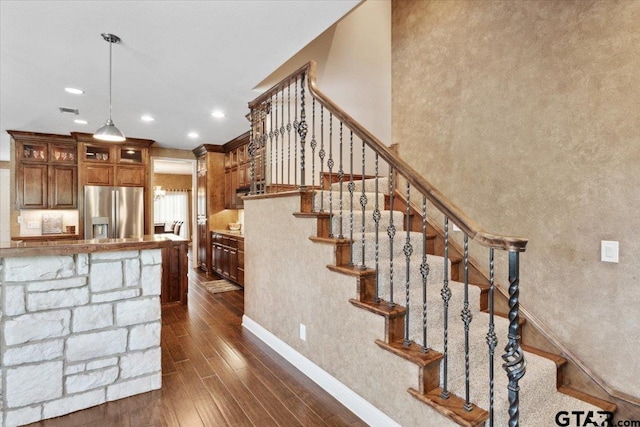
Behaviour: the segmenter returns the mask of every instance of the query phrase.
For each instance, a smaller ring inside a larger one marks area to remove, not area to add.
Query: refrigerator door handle
[[[111,238],[117,238],[117,227],[119,222],[118,219],[118,212],[119,208],[118,203],[119,203],[117,190],[112,190],[112,217]]]

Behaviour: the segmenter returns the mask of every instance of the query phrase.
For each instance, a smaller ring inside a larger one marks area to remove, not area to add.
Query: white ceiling
[[[203,143],[222,144],[248,130],[247,103],[259,94],[253,88],[288,59],[358,4],[360,0],[122,1],[1,1],[0,60],[0,160],[9,160],[7,129],[64,134],[74,131],[92,133],[108,119],[108,96],[109,44],[99,35],[104,32],[118,35],[123,41],[113,47],[113,121],[127,136],[156,140],[156,146],[189,150]],[[84,95],[70,95],[63,90],[68,86],[84,89]],[[59,112],[58,107],[79,109],[79,116]],[[222,109],[227,115],[222,119],[212,118],[211,111]],[[144,114],[152,115],[156,121],[148,123],[139,119]],[[88,125],[74,124],[76,117],[88,120]],[[201,135],[196,139],[189,139],[186,134],[193,131]]]

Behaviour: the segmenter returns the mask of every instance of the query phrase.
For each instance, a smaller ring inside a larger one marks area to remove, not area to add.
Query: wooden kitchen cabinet
[[[241,235],[222,232],[211,232],[212,251],[211,249],[212,258],[211,263],[213,271],[220,276],[238,284],[244,287],[244,237]]]
[[[53,209],[72,209],[77,207],[77,168],[73,166],[61,166],[55,165],[49,167],[49,188],[48,193],[49,197],[48,206]]]
[[[221,145],[204,144],[192,150],[197,159],[197,186],[196,193],[197,231],[197,245],[194,250],[197,255],[198,268],[206,273],[216,271],[211,264],[212,256],[211,236],[209,226],[209,217],[221,211],[225,208],[225,193],[223,187],[225,154]]]
[[[16,131],[7,131],[12,137],[15,143],[16,203],[18,209],[75,209],[78,203],[77,198],[77,153],[76,146],[71,137],[61,135]]]
[[[161,292],[160,297],[162,305],[171,304],[187,304],[188,282],[188,263],[187,256],[188,246],[188,241],[180,239],[173,242],[171,246],[162,249],[162,271]]]
[[[225,185],[224,189],[225,195],[225,209],[240,209],[244,206],[237,200],[236,195],[238,189],[247,189],[250,185],[250,157],[248,154],[249,132],[247,132],[230,141],[224,145],[225,152]]]

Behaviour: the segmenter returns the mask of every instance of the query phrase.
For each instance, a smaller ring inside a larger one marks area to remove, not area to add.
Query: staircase
[[[421,286],[409,286],[409,303],[407,307],[405,290],[406,276],[404,246],[406,238],[406,229],[393,237],[393,253],[396,264],[393,275],[396,288],[394,297],[395,307],[391,308],[390,269],[391,239],[379,240],[377,246],[379,256],[376,260],[375,221],[365,222],[364,240],[354,239],[351,254],[356,263],[364,260],[364,265],[378,264],[378,271],[353,267],[351,256],[337,256],[336,264],[327,267],[337,273],[352,275],[358,277],[359,297],[350,301],[355,306],[384,317],[388,326],[385,340],[375,341],[380,348],[412,362],[421,368],[420,387],[407,389],[415,398],[431,406],[463,426],[483,425],[489,416],[488,410],[491,406],[489,390],[489,354],[486,336],[490,317],[481,303],[487,290],[487,285],[470,283],[468,291],[472,319],[469,332],[470,384],[470,400],[474,403],[470,411],[464,410],[465,373],[464,323],[459,319],[464,307],[464,283],[452,279],[451,271],[457,269],[462,259],[449,259],[445,270],[445,257],[433,250],[426,256],[429,267],[426,318],[434,328],[429,330],[427,346],[430,350],[423,354],[423,306]],[[600,411],[615,411],[615,405],[580,393],[565,387],[559,382],[566,359],[531,348],[524,354],[527,361],[527,372],[519,386],[525,391],[520,398],[521,425],[556,425],[555,417],[558,412],[569,410],[596,414]],[[500,370],[494,378],[494,426],[508,426],[508,379]],[[444,344],[442,327],[445,316],[441,288],[446,276],[452,293],[449,305],[448,350],[448,399],[442,397],[444,378],[443,364]],[[341,245],[341,238],[329,238],[329,233],[340,234],[340,215],[309,214],[318,218],[318,235],[310,238],[319,243]],[[388,194],[370,192],[376,183],[383,189],[388,189],[388,178],[355,180],[354,193],[361,194],[363,186],[369,200],[389,200]],[[334,183],[326,193],[314,192],[313,211],[340,200],[339,183]],[[504,313],[497,313],[493,320],[496,337],[508,336],[509,321]],[[406,224],[406,216],[402,211],[385,209],[381,211],[381,224],[388,224],[391,217],[396,224]],[[347,223],[362,224],[362,212],[347,213],[343,212],[342,227]],[[421,281],[420,264],[409,270],[410,282]],[[405,345],[404,328],[406,315],[409,319],[408,338],[411,344]],[[421,241],[422,233],[409,231],[411,241]],[[376,277],[379,285],[379,301],[373,297]],[[431,232],[427,237],[431,242],[441,237]],[[373,204],[364,213],[373,217]],[[343,207],[350,204],[343,193]],[[582,400],[560,391],[559,388],[575,396],[582,396]],[[308,217],[309,213],[296,213],[300,217]],[[443,245],[430,244],[431,249]],[[599,414],[594,420],[604,420]],[[494,360],[496,366],[502,361]]]
[[[519,318],[519,255],[525,251],[527,241],[521,238],[497,235],[486,232],[408,165],[325,96],[315,87],[315,66],[313,62],[304,66],[249,104],[252,135],[249,147],[251,159],[252,194],[262,198],[295,192],[300,194],[301,203],[297,218],[316,218],[316,233],[309,239],[320,245],[332,245],[336,260],[326,267],[337,274],[355,277],[356,297],[350,300],[351,305],[384,319],[383,338],[371,343],[373,349],[410,361],[418,367],[417,387],[407,384],[409,394],[459,425],[476,426],[556,425],[555,415],[560,411],[592,411],[595,421],[604,421],[598,410],[615,411],[615,405],[564,386],[563,370],[567,361],[561,357],[521,345],[520,335],[527,322]],[[494,252],[507,255],[508,261],[498,268],[494,264]],[[488,264],[481,264],[471,255],[471,251],[487,255]],[[508,283],[508,292],[500,290],[500,283]],[[496,279],[496,272],[507,274]]]

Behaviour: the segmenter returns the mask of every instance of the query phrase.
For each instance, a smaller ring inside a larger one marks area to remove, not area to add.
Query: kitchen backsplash
[[[51,224],[56,222],[50,219],[60,216],[62,217],[61,232],[65,234],[67,226],[74,226],[76,235],[78,233],[79,217],[78,210],[21,210],[19,218],[20,224],[20,236],[36,236],[43,235],[43,217],[47,216],[48,220],[45,226],[49,226],[49,232],[53,229]],[[48,231],[46,227],[44,231]]]

